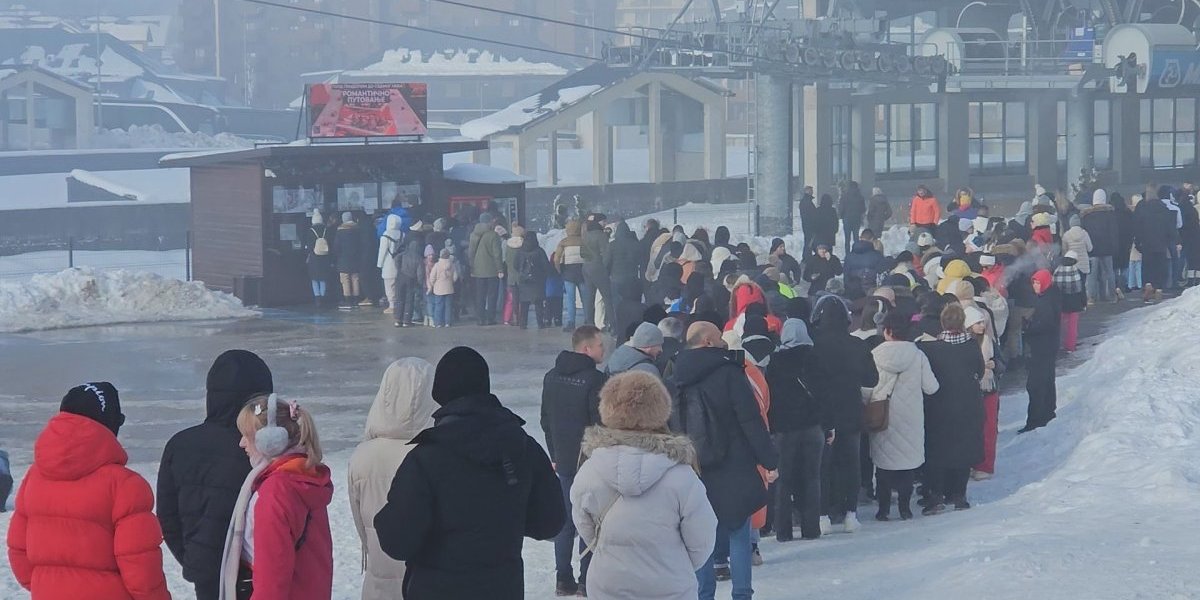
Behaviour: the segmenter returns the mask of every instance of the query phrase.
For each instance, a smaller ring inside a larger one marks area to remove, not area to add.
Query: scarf
[[[958,331],[943,331],[938,336],[938,340],[946,342],[953,345],[963,344],[971,341],[972,339],[969,333]]]

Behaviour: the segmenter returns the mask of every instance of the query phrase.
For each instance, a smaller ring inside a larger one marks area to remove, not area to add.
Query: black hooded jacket
[[[373,519],[382,550],[392,558],[407,562],[402,595],[408,600],[450,600],[474,598],[517,600],[524,598],[523,537],[547,541],[561,531],[565,517],[562,490],[544,450],[521,429],[525,422],[500,404],[494,394],[465,396],[448,402],[433,414],[435,424],[412,440],[415,447],[400,466],[392,482],[385,507]]]
[[[167,547],[182,566],[184,578],[193,583],[208,583],[213,590],[219,578],[226,533],[240,489],[251,468],[246,453],[239,445],[241,435],[236,426],[237,415],[248,400],[256,396],[273,392],[273,380],[269,368],[256,354],[242,350],[230,350],[217,357],[207,376],[207,415],[204,423],[179,432],[166,445],[159,468],[157,484],[157,514]]]
[[[616,225],[614,238],[609,247],[611,266],[611,281],[617,285],[641,279],[639,274],[643,271],[641,257],[642,250],[641,244],[625,222],[621,221]]]
[[[566,477],[573,477],[578,467],[581,441],[586,427],[601,424],[599,413],[599,393],[606,380],[606,376],[596,368],[596,364],[589,356],[571,351],[562,351],[557,357],[554,368],[545,374],[543,383],[541,413],[541,425],[551,460],[556,464],[557,472]]]
[[[741,525],[755,512],[765,505],[767,496],[756,467],[760,465],[768,469],[776,469],[778,457],[741,362],[736,353],[717,348],[699,348],[680,351],[675,360],[673,378],[681,399],[672,409],[678,414],[681,401],[697,397],[688,390],[693,387],[701,388],[702,396],[712,401],[710,408],[715,422],[723,425],[707,433],[721,438],[703,441],[725,448],[724,459],[715,464],[701,465],[701,479],[705,485],[710,502],[722,527],[731,530]],[[696,440],[696,431],[679,431]],[[676,413],[672,419],[673,424],[684,422]]]
[[[875,386],[878,382],[878,374],[868,343],[848,334],[848,317],[841,308],[834,307],[813,316],[817,323],[813,335],[814,343],[812,372],[813,392],[821,402],[831,406],[835,420],[833,424],[839,433],[857,433],[861,431],[862,419],[862,403],[861,388]]]

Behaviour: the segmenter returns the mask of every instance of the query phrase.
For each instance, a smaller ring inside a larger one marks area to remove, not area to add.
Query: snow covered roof
[[[22,175],[0,176],[0,211],[57,208],[72,206],[98,206],[129,205],[135,202],[142,204],[174,204],[190,202],[190,171],[186,169],[151,169],[147,170],[93,172],[76,170],[66,173],[49,173]],[[68,176],[97,188],[105,189],[116,195],[130,197],[131,201],[68,203],[67,182]]]
[[[383,75],[449,77],[460,76],[534,76],[563,77],[570,71],[565,67],[547,62],[532,62],[520,57],[510,58],[488,50],[466,49],[448,49],[440,51],[425,51],[406,48],[386,50],[381,60],[358,70],[343,72],[348,75]]]
[[[549,93],[544,92],[528,97],[492,114],[466,122],[459,129],[466,138],[483,139],[493,135],[518,129],[533,122],[542,117],[559,111],[602,89],[602,85],[585,85],[554,90]]]
[[[491,166],[471,163],[458,163],[443,172],[446,180],[480,184],[516,184],[536,181],[532,178],[521,175],[508,170]]]
[[[624,80],[642,73],[635,69],[608,66],[603,63],[596,63],[562,79],[534,94],[492,114],[466,122],[460,128],[462,135],[468,138],[481,140],[498,134],[515,133],[542,119],[550,116]],[[690,78],[691,81],[718,94],[728,95],[729,91],[711,80],[704,78]]]

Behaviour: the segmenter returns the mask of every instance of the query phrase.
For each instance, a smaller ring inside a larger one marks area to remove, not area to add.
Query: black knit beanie
[[[103,425],[116,435],[125,420],[120,408],[119,398],[117,389],[109,382],[94,382],[81,385],[71,389],[64,397],[60,405],[60,411],[87,417]]]
[[[488,363],[478,352],[468,347],[459,346],[450,350],[440,360],[436,368],[432,391],[433,398],[439,405],[443,405],[462,397],[490,394],[490,377]]]

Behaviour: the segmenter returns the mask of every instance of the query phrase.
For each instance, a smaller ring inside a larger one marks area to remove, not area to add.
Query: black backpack
[[[532,254],[522,257],[519,272],[519,283],[532,283],[537,281],[542,274],[542,270],[540,261],[538,261],[536,256]]]
[[[728,452],[729,435],[713,408],[713,402],[700,384],[679,388],[678,397],[678,425],[681,433],[686,434],[692,441],[697,453],[698,462],[702,469],[709,466],[719,464],[724,461]]]

